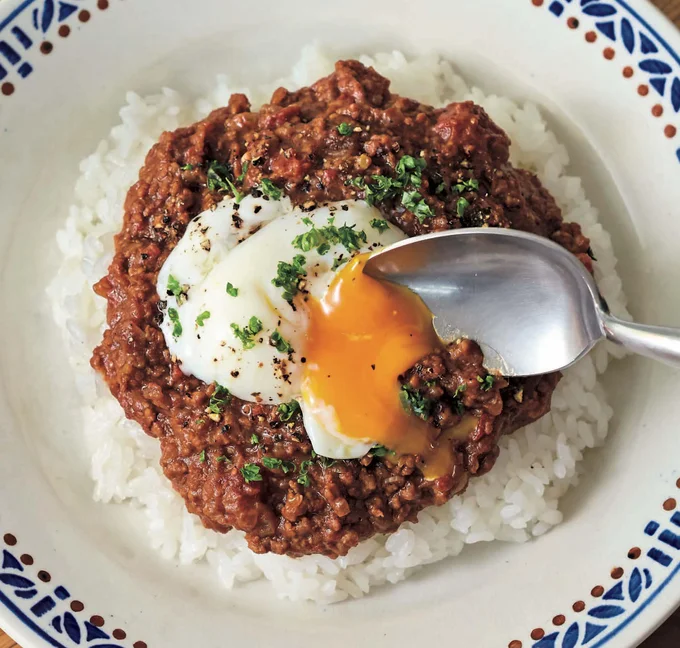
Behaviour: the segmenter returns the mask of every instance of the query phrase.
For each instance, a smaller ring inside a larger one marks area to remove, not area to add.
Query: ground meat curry
[[[233,192],[282,191],[296,204],[309,207],[331,201],[365,199],[373,203],[386,218],[410,236],[470,226],[515,228],[552,238],[592,268],[588,242],[576,224],[564,223],[556,203],[533,174],[509,165],[509,140],[480,107],[468,101],[437,109],[389,92],[389,81],[357,61],[341,61],[330,76],[294,93],[280,87],[267,105],[253,112],[246,96],[235,93],[227,105],[192,126],[163,134],[151,151],[125,203],[124,227],[115,240],[115,256],[107,275],[94,287],[108,301],[108,328],[91,361],[127,414],[161,443],[163,472],[205,526],[219,532],[242,529],[252,550],[297,556],[315,553],[338,557],[372,534],[392,532],[427,506],[441,504],[466,488],[469,478],[490,471],[498,454],[498,438],[546,414],[559,374],[512,380],[487,375],[478,345],[462,339],[425,357],[399,378],[417,413],[442,433],[466,414],[478,421],[466,438],[451,439],[456,463],[452,473],[432,480],[425,479],[414,456],[391,457],[383,448],[356,460],[332,461],[313,454],[299,411],[243,401],[215,391],[219,388],[184,374],[169,352],[158,324],[162,313],[155,285],[160,268],[193,217],[219,202],[223,194],[209,176],[218,167]],[[407,196],[384,190],[382,179],[394,179],[404,155],[423,161],[418,187]],[[258,479],[249,479],[245,466],[259,466]]]

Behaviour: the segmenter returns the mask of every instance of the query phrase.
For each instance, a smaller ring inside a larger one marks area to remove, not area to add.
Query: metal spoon
[[[518,231],[493,228],[468,228],[410,238],[375,253],[366,263],[364,271],[371,276],[407,286],[421,297],[433,314],[436,332],[446,342],[465,336],[479,342],[485,354],[485,367],[508,376],[523,376],[547,373],[568,367],[589,352],[597,342],[605,338],[622,345],[629,350],[680,367],[680,329],[645,325],[627,322],[612,316],[591,275],[577,258],[560,246],[542,237]]]

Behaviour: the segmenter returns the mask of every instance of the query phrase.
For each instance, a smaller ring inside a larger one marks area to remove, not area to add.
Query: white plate
[[[607,373],[606,384],[616,413],[607,447],[589,454],[586,478],[564,501],[565,523],[537,541],[519,546],[493,544],[466,550],[466,558],[437,564],[397,587],[379,589],[366,599],[325,608],[275,601],[264,585],[220,593],[206,569],[186,570],[163,563],[147,546],[134,510],[92,503],[85,453],[78,444],[77,401],[58,335],[51,321],[44,291],[57,262],[53,235],[64,220],[79,162],[111,127],[126,88],[149,93],[164,84],[196,92],[222,70],[260,81],[282,74],[298,56],[300,45],[316,38],[342,55],[395,48],[410,52],[434,50],[450,58],[469,79],[489,90],[536,102],[571,152],[573,173],[581,175],[613,238],[632,312],[641,321],[680,325],[677,206],[680,202],[680,136],[673,137],[680,107],[680,39],[672,26],[645,1],[632,7],[622,0],[431,0],[426,3],[348,0],[341,3],[202,0],[4,0],[0,6],[0,341],[2,445],[0,451],[0,625],[25,646],[164,647],[242,645],[329,646],[376,646],[448,643],[455,646],[560,648],[637,646],[680,602],[680,514],[674,510],[680,466],[676,428],[680,413],[678,372],[632,358]]]

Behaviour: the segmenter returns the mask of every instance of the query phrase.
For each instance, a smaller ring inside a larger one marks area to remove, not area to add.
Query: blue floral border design
[[[674,115],[680,114],[680,56],[656,30],[625,0],[551,0],[548,5],[548,10],[556,17],[561,18],[568,7],[570,14],[579,14],[579,19],[591,21],[595,29],[613,43],[621,44],[623,48],[632,58],[638,70],[645,75],[647,81]],[[675,150],[676,159],[680,162],[680,147]]]
[[[680,512],[674,511],[663,524],[653,520],[647,523],[644,529],[645,536],[652,539],[652,543],[641,560],[630,571],[625,579],[620,579],[602,595],[600,600],[571,623],[565,625],[563,629],[547,634],[539,640],[532,644],[532,648],[579,648],[585,646],[596,648],[606,645],[645,610],[658,596],[680,571]],[[653,583],[659,584],[654,588]]]
[[[61,25],[71,20],[76,12],[92,4],[91,0],[24,0],[4,18],[0,18],[0,83],[10,80],[15,84],[31,75],[37,60],[32,56],[41,42]]]
[[[111,635],[85,618],[85,614],[75,611],[71,606],[71,593],[62,585],[53,586],[28,573],[26,567],[9,548],[4,548],[0,554],[0,602],[29,629],[55,648],[72,648],[77,647],[98,648],[126,648],[122,643],[112,641]]]
[[[586,611],[584,620],[575,620],[564,629],[547,635],[533,644],[532,648],[601,648],[643,612],[680,571],[680,513],[675,512],[662,529],[658,522],[650,520],[643,532],[655,541],[639,566],[634,567],[626,580],[620,580],[602,596],[602,603]],[[119,643],[112,643],[109,634],[73,612],[68,603],[71,595],[64,586],[50,587],[29,576],[17,556],[3,548],[0,569],[0,603],[46,643],[57,648],[127,648]],[[634,57],[639,70],[647,75],[649,84],[677,115],[680,111],[680,57],[647,21],[623,0],[552,0],[548,6],[550,12],[559,19],[568,6],[593,22],[596,29],[612,42],[620,42],[629,54]],[[10,78],[15,83],[30,76],[36,63],[32,56],[41,42],[60,25],[69,21],[76,12],[90,4],[91,0],[24,0],[0,22],[0,84]],[[680,162],[680,147],[675,154]]]

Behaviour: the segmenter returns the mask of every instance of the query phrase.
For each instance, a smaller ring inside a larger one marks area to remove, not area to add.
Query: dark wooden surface
[[[651,638],[641,644],[640,648],[680,648],[680,608]],[[680,29],[680,0],[652,0],[652,2],[668,16]],[[0,629],[0,648],[22,648],[16,643]]]

